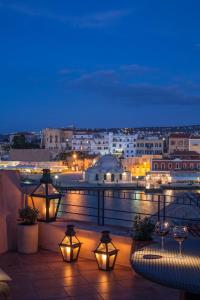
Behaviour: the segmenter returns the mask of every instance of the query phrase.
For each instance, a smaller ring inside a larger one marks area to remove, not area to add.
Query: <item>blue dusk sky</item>
[[[200,124],[200,0],[170,0],[166,1],[156,0],[53,0],[0,0],[0,93],[1,107],[0,132],[5,132],[21,130],[38,130],[44,127],[64,127],[72,124],[78,127],[126,127]]]

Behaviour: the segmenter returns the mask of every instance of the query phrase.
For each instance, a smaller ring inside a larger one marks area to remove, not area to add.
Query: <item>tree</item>
[[[22,149],[26,148],[26,140],[24,135],[22,134],[18,135],[15,135],[13,139],[12,149],[13,148],[18,149]]]
[[[12,148],[17,149],[33,149],[40,148],[40,145],[36,143],[30,142],[30,143],[26,141],[25,135],[23,134],[19,134],[14,136],[13,141]]]

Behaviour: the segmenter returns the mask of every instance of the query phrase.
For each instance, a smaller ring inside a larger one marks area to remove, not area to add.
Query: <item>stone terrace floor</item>
[[[146,280],[137,274],[130,268],[117,265],[114,271],[110,272],[99,271],[95,261],[83,259],[79,259],[79,261],[73,264],[68,264],[63,262],[59,254],[43,250],[33,255],[22,255],[12,252],[6,254],[0,255],[0,267],[13,279],[10,283],[12,300],[45,300],[49,299],[58,300],[71,299],[94,300],[107,299],[140,300],[177,300],[179,295],[178,291],[164,287]]]

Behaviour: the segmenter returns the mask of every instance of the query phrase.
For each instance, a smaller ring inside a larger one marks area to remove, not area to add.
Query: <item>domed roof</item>
[[[110,154],[106,154],[99,159],[94,166],[94,167],[89,168],[88,170],[94,171],[99,173],[116,172],[123,172],[123,168],[122,168],[120,163],[116,156]]]
[[[97,162],[95,165],[95,166],[103,168],[111,168],[120,167],[120,163],[116,156],[109,154],[102,156]]]

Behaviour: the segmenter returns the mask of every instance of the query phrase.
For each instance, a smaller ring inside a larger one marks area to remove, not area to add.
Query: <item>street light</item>
[[[67,225],[66,235],[65,236],[61,243],[59,245],[60,249],[63,259],[63,261],[68,262],[72,262],[77,260],[78,258],[81,246],[81,244],[77,237],[76,238],[76,233],[74,229],[74,225]]]
[[[94,252],[97,263],[100,270],[109,271],[114,269],[112,268],[114,268],[117,256],[119,250],[114,246],[111,239],[109,235],[109,231],[102,231],[102,236],[100,242],[100,243]]]
[[[140,177],[136,176],[137,182],[137,188],[138,186],[138,178]]]

